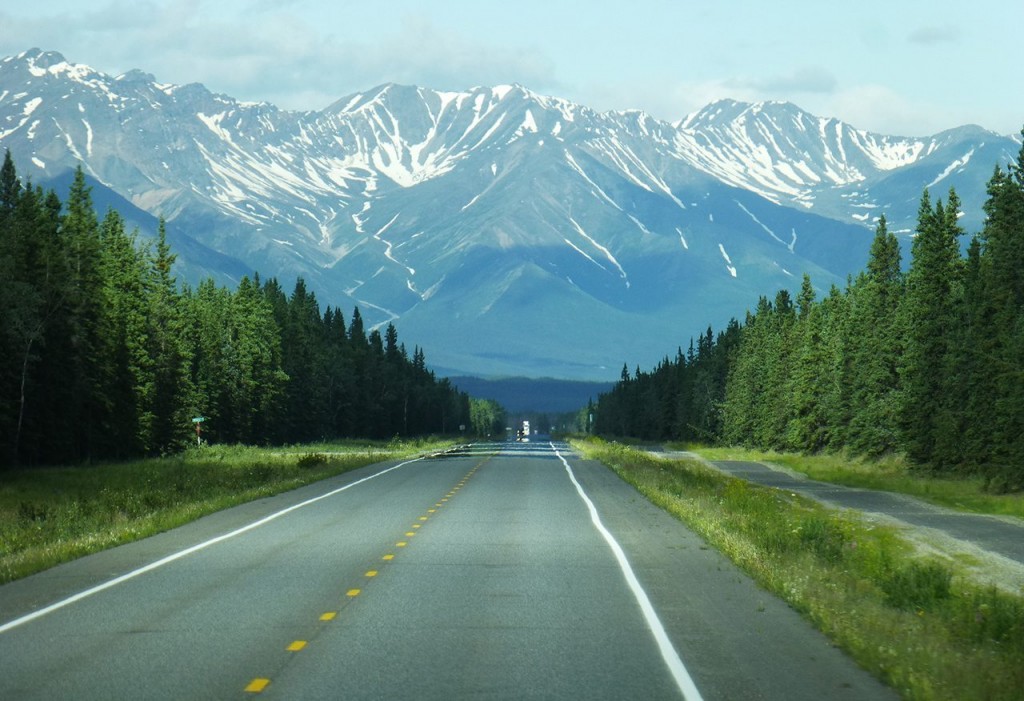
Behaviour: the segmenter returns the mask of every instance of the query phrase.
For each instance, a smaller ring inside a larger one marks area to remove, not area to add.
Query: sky
[[[371,0],[47,0],[43,2],[7,2],[0,9],[0,57],[35,48],[60,52],[69,60],[115,75],[137,67],[165,83],[198,83],[242,101],[267,101],[285,109],[320,110],[341,98],[389,82],[445,90],[516,83],[538,93],[565,98],[601,111],[638,109],[665,121],[676,121],[717,99],[789,101],[816,115],[842,119],[857,128],[890,135],[921,136],[972,123],[1004,135],[1019,133],[1024,123],[1024,77],[1018,45],[1024,22],[1024,0],[861,0],[841,3],[816,0]]]

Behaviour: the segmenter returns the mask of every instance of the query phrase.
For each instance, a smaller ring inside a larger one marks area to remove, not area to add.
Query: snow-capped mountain
[[[1004,137],[975,126],[960,127],[928,138],[893,137],[864,132],[833,118],[815,117],[785,102],[750,104],[724,100],[712,104],[676,124],[680,131],[677,147],[696,166],[727,183],[755,192],[774,202],[800,207],[843,221],[856,221],[873,225],[884,211],[891,227],[910,233],[916,224],[917,206],[924,187],[933,190],[933,196],[945,197],[950,187],[956,188],[965,205],[966,222],[978,228],[983,221],[980,206],[985,197],[984,185],[995,166],[1012,160],[1020,145],[1011,137]]]
[[[808,114],[789,104],[717,102],[673,125],[638,112],[604,113],[513,85],[451,93],[389,84],[342,99],[321,111],[291,112],[211,93],[201,85],[167,85],[138,70],[113,78],[55,54],[34,50],[0,60],[0,147],[10,148],[20,172],[38,182],[58,182],[80,163],[95,183],[94,197],[110,199],[146,232],[163,215],[187,277],[212,274],[226,282],[249,270],[280,278],[286,288],[301,274],[323,303],[349,310],[356,304],[371,324],[395,320],[405,343],[422,345],[434,366],[463,373],[601,379],[616,377],[623,363],[648,365],[712,324],[717,328],[781,286],[795,288],[806,271],[822,290],[863,267],[875,220],[883,211],[895,229],[912,229],[922,188],[933,187],[942,198],[952,184],[962,196],[968,230],[979,227],[985,184],[995,164],[1010,161],[1020,146],[1013,140],[971,126],[923,139],[880,136]]]

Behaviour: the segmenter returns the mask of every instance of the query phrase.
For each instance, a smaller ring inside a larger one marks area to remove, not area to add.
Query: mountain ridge
[[[91,178],[145,212],[166,217],[169,229],[268,277],[303,277],[325,304],[359,307],[371,326],[399,320],[403,336],[431,350],[434,363],[467,374],[545,376],[602,380],[616,376],[622,362],[648,364],[710,325],[719,327],[780,287],[795,288],[806,271],[823,292],[863,267],[874,221],[884,212],[894,231],[911,231],[922,188],[956,185],[964,200],[965,226],[979,226],[985,183],[996,163],[1013,159],[1015,140],[965,127],[918,139],[869,134],[835,119],[816,117],[789,103],[718,101],[672,124],[638,111],[600,112],[514,84],[446,92],[389,83],[341,98],[319,111],[291,111],[213,93],[200,84],[169,85],[138,69],[113,78],[51,52],[27,52],[0,60],[0,141],[36,182],[56,178],[80,163]],[[237,281],[238,264],[220,274],[221,281]]]

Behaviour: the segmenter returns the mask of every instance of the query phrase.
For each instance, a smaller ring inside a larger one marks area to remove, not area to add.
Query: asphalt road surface
[[[601,464],[578,459],[564,444],[481,444],[437,457],[371,466],[312,486],[221,512],[174,531],[75,561],[0,588],[0,699],[616,699],[896,699],[896,694],[861,670],[790,608],[761,589],[673,518],[653,506]]]

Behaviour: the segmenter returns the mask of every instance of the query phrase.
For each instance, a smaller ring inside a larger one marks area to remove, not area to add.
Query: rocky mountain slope
[[[323,304],[359,309],[371,325],[395,321],[406,343],[425,347],[429,361],[442,372],[613,380],[624,363],[649,365],[712,324],[717,328],[781,287],[796,288],[806,271],[822,291],[863,267],[874,224],[883,211],[893,229],[911,232],[923,188],[942,198],[952,185],[962,195],[967,230],[980,228],[984,185],[996,163],[1011,161],[1020,147],[1013,139],[970,126],[922,139],[864,133],[837,120],[815,117],[788,103],[717,102],[673,125],[637,112],[600,112],[518,86],[487,87],[452,93],[390,84],[339,100],[321,111],[291,112],[211,93],[201,85],[169,85],[137,70],[114,78],[51,52],[34,50],[0,60],[0,147],[10,149],[21,172],[39,183],[60,182],[81,163],[98,198],[123,203],[140,229],[151,232],[156,216],[165,217],[186,278],[213,275],[227,284],[249,270],[280,278],[286,289],[301,275]]]

